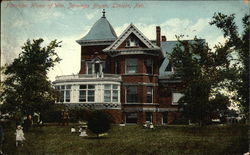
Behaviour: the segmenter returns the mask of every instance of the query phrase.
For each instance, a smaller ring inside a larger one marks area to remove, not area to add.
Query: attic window
[[[139,44],[137,40],[135,38],[131,37],[127,39],[126,43],[126,47],[135,47],[139,46]]]

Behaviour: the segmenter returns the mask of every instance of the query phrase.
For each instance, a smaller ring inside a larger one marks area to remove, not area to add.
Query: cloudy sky
[[[166,35],[167,40],[176,40],[175,35],[185,34],[185,39],[191,39],[195,36],[205,39],[212,48],[218,41],[223,43],[224,39],[221,31],[214,26],[210,26],[208,23],[215,12],[221,12],[225,14],[236,14],[236,21],[239,26],[239,30],[242,30],[241,23],[241,18],[247,13],[249,13],[249,0],[239,1],[189,1],[185,2],[181,1],[112,1],[53,1],[2,1],[1,6],[1,65],[12,62],[15,57],[21,52],[21,47],[27,39],[44,38],[45,44],[55,39],[63,41],[62,46],[56,50],[60,58],[64,59],[60,63],[56,65],[54,69],[49,72],[49,78],[53,81],[57,75],[61,75],[78,74],[80,67],[80,47],[75,41],[85,36],[91,27],[102,15],[102,9],[105,8],[107,18],[115,30],[118,36],[123,32],[131,22],[150,39],[155,39],[155,27],[161,25],[162,35]]]

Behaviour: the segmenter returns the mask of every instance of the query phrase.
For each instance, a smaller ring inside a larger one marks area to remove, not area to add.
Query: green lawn
[[[14,129],[12,130],[5,131],[5,142],[3,149],[6,154],[61,154],[100,155],[112,155],[130,154],[132,155],[141,154],[145,155],[150,154],[160,154],[164,155],[169,154],[197,154],[201,155],[206,154],[241,154],[248,151],[248,126],[209,126],[201,128],[192,126],[174,126],[158,127],[154,130],[144,129],[140,126],[134,125],[130,125],[123,127],[117,126],[113,126],[108,136],[100,139],[95,139],[92,134],[89,138],[84,138],[77,136],[80,134],[70,134],[70,126],[60,126],[50,125],[42,127],[33,127],[30,132],[25,133],[26,141],[23,147],[15,147],[15,140]]]

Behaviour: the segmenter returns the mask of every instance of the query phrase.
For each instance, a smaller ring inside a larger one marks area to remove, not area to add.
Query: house
[[[117,36],[112,26],[107,19],[105,15],[105,11],[103,11],[103,15],[92,27],[89,31],[86,36],[76,41],[81,47],[81,65],[79,74],[75,75],[68,75],[58,76],[53,83],[55,87],[60,93],[60,97],[59,102],[70,108],[78,107],[94,109],[101,109],[106,111],[113,116],[115,123],[139,123],[151,122],[155,124],[167,124],[173,122],[178,116],[178,110],[177,103],[182,95],[179,91],[182,85],[180,80],[171,78],[173,74],[173,70],[169,61],[166,57],[166,52],[171,52],[178,41],[166,41],[166,37],[161,35],[161,30],[159,26],[156,27],[156,40],[150,41],[135,25],[130,24],[123,32],[120,36]]]

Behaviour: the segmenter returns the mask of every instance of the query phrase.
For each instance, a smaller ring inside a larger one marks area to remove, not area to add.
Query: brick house
[[[156,40],[149,40],[135,25],[130,24],[118,38],[113,28],[105,16],[105,12],[103,12],[103,16],[94,24],[86,36],[76,41],[81,47],[81,65],[79,74],[75,75],[68,75],[58,76],[53,83],[60,93],[59,103],[65,104],[69,108],[80,107],[94,109],[101,109],[110,113],[116,123],[139,123],[151,122],[155,124],[168,124],[173,122],[178,116],[177,100],[183,95],[177,91],[181,88],[180,80],[171,78],[173,71],[171,64],[166,57],[166,52],[171,52],[178,41],[166,41],[166,37],[161,35],[161,30],[159,26],[156,27]]]

